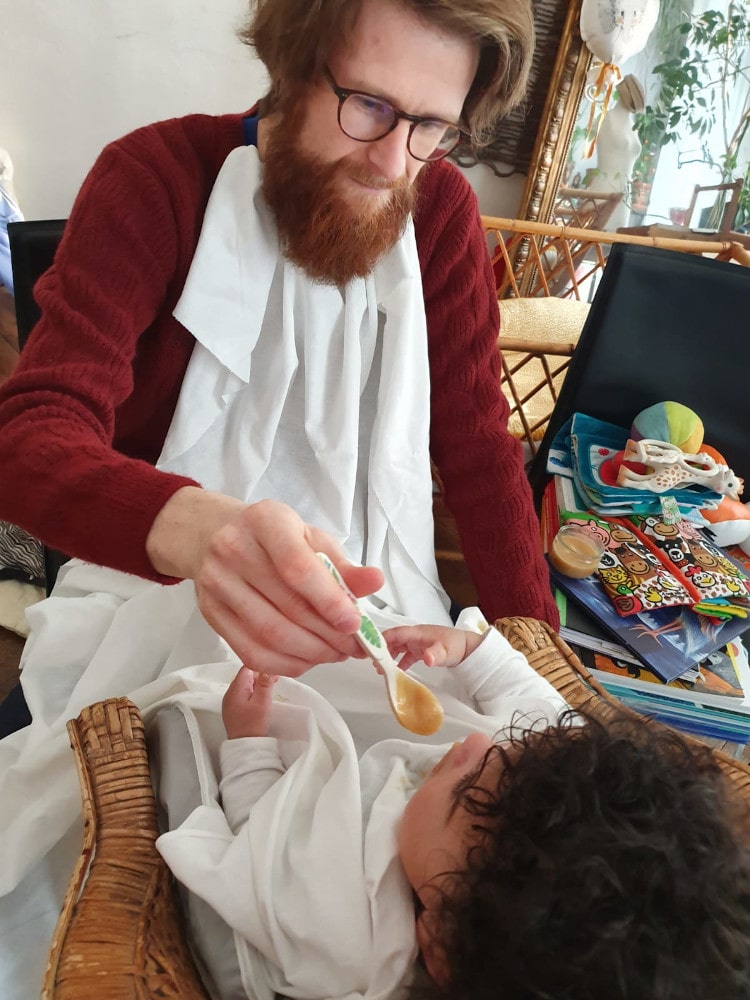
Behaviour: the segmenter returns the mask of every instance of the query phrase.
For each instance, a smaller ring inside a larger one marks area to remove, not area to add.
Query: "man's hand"
[[[199,608],[210,625],[223,637],[244,663],[251,663],[257,671],[277,675],[298,676],[315,664],[365,656],[353,635],[360,623],[359,611],[314,553],[321,550],[328,555],[355,596],[370,594],[382,585],[383,575],[377,568],[352,566],[335,539],[303,522],[291,508],[269,499],[249,506],[229,497],[187,486],[174,494],[156,517],[147,540],[147,552],[157,572],[195,580]]]
[[[245,737],[260,737],[267,736],[274,684],[277,678],[268,674],[256,672],[243,665],[227,689],[222,701],[222,716],[228,739],[235,739]]]
[[[398,666],[405,670],[417,662],[422,661],[429,667],[435,666],[452,667],[457,665],[476,649],[484,636],[463,629],[434,625],[416,625],[412,626],[398,626],[384,631],[384,637],[392,657],[402,656]]]

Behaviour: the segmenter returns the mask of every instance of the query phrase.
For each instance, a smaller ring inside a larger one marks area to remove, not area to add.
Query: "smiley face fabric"
[[[647,610],[693,604],[696,599],[693,593],[664,566],[660,559],[626,522],[615,519],[596,518],[599,532],[605,541],[606,549],[601,559],[597,574],[617,613],[623,617]]]
[[[744,572],[727,558],[726,554],[709,540],[697,526],[685,519],[674,524],[665,523],[659,516],[631,516],[635,532],[663,563],[668,570],[696,595],[696,602],[710,598],[723,597],[732,600],[747,600],[750,595],[750,584]]]

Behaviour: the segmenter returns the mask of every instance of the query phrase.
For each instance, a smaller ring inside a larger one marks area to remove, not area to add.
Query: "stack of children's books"
[[[750,669],[741,636],[750,626],[750,585],[748,568],[712,542],[696,525],[690,509],[701,504],[695,493],[681,491],[676,530],[664,515],[659,498],[640,491],[630,507],[624,490],[610,490],[598,470],[591,470],[590,454],[603,462],[621,444],[610,425],[603,425],[604,431],[591,442],[577,440],[578,454],[571,459],[561,448],[551,453],[551,477],[544,494],[541,513],[543,546],[547,552],[561,523],[584,523],[589,530],[600,533],[607,546],[597,574],[577,580],[549,568],[561,617],[561,636],[574,647],[595,678],[611,693],[631,707],[691,733],[744,746],[750,741]],[[569,468],[577,462],[602,491],[599,504]]]
[[[747,652],[740,636],[726,642],[688,667],[683,667],[694,656],[686,652],[681,673],[667,682],[630,649],[613,641],[604,630],[561,590],[556,590],[556,596],[561,618],[560,634],[571,646],[594,677],[608,692],[633,709],[694,735],[733,743],[742,748],[750,741],[750,669]],[[681,630],[675,630],[669,637],[674,640]],[[674,656],[674,646],[666,647]],[[657,651],[653,658],[660,660]]]

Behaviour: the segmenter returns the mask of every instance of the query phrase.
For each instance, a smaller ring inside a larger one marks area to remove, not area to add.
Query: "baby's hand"
[[[429,667],[435,666],[452,667],[463,661],[478,645],[483,636],[473,632],[451,627],[431,625],[416,625],[414,626],[398,626],[385,631],[384,635],[391,655],[395,657],[403,654],[398,666],[404,670],[421,660]]]
[[[245,737],[261,737],[267,735],[273,688],[278,677],[264,673],[258,673],[243,665],[228,688],[222,701],[222,716],[228,739],[235,739]]]

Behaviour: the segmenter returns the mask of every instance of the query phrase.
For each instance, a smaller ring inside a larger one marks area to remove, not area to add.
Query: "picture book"
[[[666,683],[643,664],[638,664],[599,652],[580,648],[579,657],[601,683],[613,683],[656,695],[660,693],[697,705],[709,706],[750,715],[750,668],[745,647],[740,639],[735,639],[703,660],[690,674]]]
[[[559,635],[569,644],[609,656],[616,660],[630,663],[643,667],[642,661],[629,649],[614,640],[613,636],[602,627],[573,600],[568,600],[567,596],[560,588],[555,588],[554,594],[560,617]]]
[[[648,692],[636,691],[624,686],[609,682],[604,685],[608,691],[626,706],[641,714],[655,718],[661,722],[700,738],[708,738],[742,744],[750,743],[750,715],[704,706],[696,706],[670,696],[650,696]]]
[[[747,656],[740,642],[734,642],[712,656],[711,663],[700,665],[701,682],[692,685],[680,682],[664,683],[645,667],[639,670],[635,666],[580,648],[579,655],[595,679],[611,694],[625,705],[642,714],[652,716],[662,722],[694,735],[743,745],[750,742],[750,706],[744,688],[740,688],[740,673],[747,673]],[[725,665],[731,669],[733,676],[726,674]],[[718,691],[723,685],[726,689],[723,694]],[[716,683],[717,690],[709,690]]]

